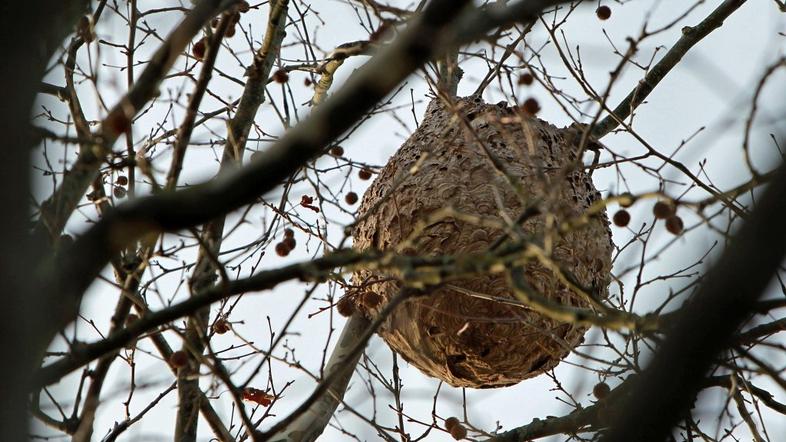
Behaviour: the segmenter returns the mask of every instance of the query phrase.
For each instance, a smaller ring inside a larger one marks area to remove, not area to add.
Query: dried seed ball
[[[362,180],[366,180],[370,179],[372,175],[371,171],[365,168],[362,168],[358,173],[358,177]]]
[[[188,356],[185,351],[180,350],[172,353],[169,358],[169,362],[173,367],[178,368],[185,367],[188,363]]]
[[[616,226],[620,227],[624,227],[628,225],[631,219],[631,215],[627,210],[621,209],[616,212],[613,216],[613,221]]]
[[[88,43],[92,42],[95,38],[92,20],[91,16],[85,15],[81,17],[77,26],[77,35],[84,41]]]
[[[367,308],[372,309],[376,307],[381,303],[382,299],[380,295],[375,292],[370,291],[366,292],[362,295],[362,302]]]
[[[454,417],[450,417],[445,420],[444,424],[444,428],[449,431],[453,428],[458,425],[460,425],[460,422],[458,418]]]
[[[609,385],[604,382],[600,382],[593,387],[593,395],[598,399],[603,399],[608,396],[611,390]]]
[[[601,20],[606,20],[610,18],[611,14],[611,9],[607,6],[603,5],[605,6],[601,6],[596,9],[596,13],[597,17]]]
[[[280,242],[276,244],[275,249],[275,250],[278,255],[283,257],[288,255],[290,251],[290,249],[284,242]]]
[[[281,84],[286,83],[289,79],[289,74],[285,71],[287,70],[279,69],[274,73],[272,77],[274,81]]]
[[[684,226],[682,219],[678,216],[674,215],[666,219],[666,229],[671,233],[675,235],[679,235],[683,232]]]
[[[350,192],[346,194],[345,198],[345,202],[350,205],[354,205],[358,200],[358,195],[354,192]]]
[[[674,215],[674,209],[673,205],[668,202],[662,201],[658,201],[653,207],[653,213],[657,219],[666,219]]]
[[[248,2],[246,1],[242,1],[238,4],[237,8],[239,12],[244,13],[248,12],[250,10],[250,6]]]
[[[131,127],[131,122],[130,118],[126,115],[124,110],[119,109],[112,112],[106,119],[106,126],[110,129],[116,134],[122,134],[127,132]]]
[[[337,302],[336,306],[337,312],[341,315],[345,317],[349,317],[355,312],[354,304],[348,296],[344,296]]]
[[[233,37],[236,33],[236,28],[234,24],[231,25],[231,26],[227,28],[225,35],[225,37],[229,38]]]
[[[117,177],[116,182],[119,186],[120,185],[124,186],[128,184],[128,179],[126,176],[122,175],[121,175]]]
[[[535,98],[529,97],[531,98],[526,99],[523,105],[523,109],[526,113],[530,115],[534,115],[538,113],[540,109],[540,106],[538,102]]]
[[[234,13],[231,17],[232,23],[234,24],[239,22],[240,18],[240,14],[238,13]]]
[[[339,146],[334,146],[330,148],[330,154],[336,157],[340,157],[344,155],[344,151],[343,147]]]
[[[451,428],[449,431],[452,437],[456,440],[461,440],[466,438],[467,436],[467,431],[463,426],[459,424]]]
[[[127,194],[127,192],[125,188],[120,186],[115,186],[113,189],[113,193],[116,198],[124,198]]]
[[[534,82],[534,78],[532,74],[530,73],[524,73],[518,77],[518,84],[521,85],[530,85]]]
[[[289,238],[294,236],[294,232],[293,230],[289,228],[285,228],[284,231],[284,236],[285,238]]]
[[[293,250],[296,246],[296,240],[291,236],[287,237],[285,237],[282,242],[291,250]]]
[[[223,334],[227,333],[230,329],[229,323],[223,318],[218,318],[214,323],[212,327],[212,330],[217,334]]]
[[[206,51],[207,44],[205,38],[201,39],[192,46],[192,54],[194,58],[200,61],[204,59]]]

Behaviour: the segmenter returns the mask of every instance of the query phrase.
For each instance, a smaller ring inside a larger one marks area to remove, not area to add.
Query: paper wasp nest
[[[458,98],[458,113],[466,119],[464,124],[437,99],[430,104],[420,126],[389,161],[363,198],[354,232],[354,247],[360,250],[370,248],[393,249],[410,234],[417,222],[448,205],[460,213],[502,219],[501,212],[514,221],[530,203],[539,200],[542,214],[523,223],[523,231],[537,238],[543,231],[547,212],[559,222],[580,216],[600,196],[577,158],[578,130],[559,129],[536,118],[523,117],[503,103],[496,105],[485,104],[479,97]],[[378,333],[397,353],[419,369],[454,386],[481,388],[507,386],[555,367],[583,338],[586,328],[551,320],[529,309],[474,296],[513,298],[503,273],[495,273],[451,281],[431,294],[406,301],[383,324]],[[604,211],[592,217],[587,225],[564,234],[553,243],[552,260],[573,275],[583,287],[596,287],[605,294],[611,266],[611,234]],[[411,250],[402,250],[401,254],[440,255],[486,252],[502,231],[448,217],[428,226],[418,237]],[[352,280],[357,289],[347,294],[358,310],[369,318],[379,313],[386,301],[397,294],[403,282],[390,276],[365,270],[356,272]],[[523,267],[528,284],[542,295],[568,305],[590,307],[587,301],[567,288],[543,266],[532,261]],[[526,204],[494,166],[480,147],[481,141],[504,166],[508,175],[519,181],[526,196]],[[425,155],[414,175],[409,171]]]

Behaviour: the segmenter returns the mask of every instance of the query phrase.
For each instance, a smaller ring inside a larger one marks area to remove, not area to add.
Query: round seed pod
[[[464,122],[436,99],[429,106],[420,126],[387,163],[363,197],[353,235],[355,249],[393,250],[411,234],[415,225],[448,206],[464,214],[502,221],[500,210],[514,220],[530,205],[538,201],[541,214],[528,219],[521,227],[536,243],[545,230],[546,216],[555,217],[556,224],[579,218],[600,196],[583,167],[576,168],[580,131],[573,128],[560,129],[510,108],[504,103],[490,106],[476,96],[458,99],[455,107]],[[481,388],[508,386],[553,368],[582,341],[586,327],[557,322],[522,305],[492,300],[513,298],[503,271],[445,281],[445,285],[403,303],[383,323],[377,333],[406,360],[426,374],[455,386]],[[589,217],[586,223],[553,237],[551,258],[585,287],[591,287],[603,299],[610,277],[612,244],[608,217],[602,212]],[[502,230],[453,218],[432,221],[411,244],[417,255],[485,254],[503,234]],[[352,296],[357,311],[373,319],[406,283],[397,273],[363,269],[352,275],[358,293],[374,293],[381,298],[379,303],[368,302],[367,296]],[[589,300],[562,284],[554,274],[536,261],[528,261],[523,267],[526,282],[543,297],[568,305],[590,308]],[[495,169],[480,143],[505,166],[506,177]],[[416,163],[418,171],[410,173]],[[474,132],[470,137],[468,124]],[[511,181],[518,183],[515,191]]]
[[[596,13],[597,17],[601,20],[606,20],[610,18],[611,16],[611,9],[607,6],[603,5],[605,6],[601,6],[596,9]]]
[[[372,177],[372,173],[370,169],[362,168],[358,173],[358,177],[362,180],[368,180]]]
[[[613,221],[616,226],[623,227],[627,226],[631,220],[631,216],[629,212],[625,209],[621,209],[616,212],[613,216]]]
[[[217,334],[224,334],[230,331],[230,326],[227,320],[223,318],[218,318],[214,323],[212,327],[212,330]]]
[[[457,440],[461,440],[466,438],[467,436],[467,431],[462,425],[458,424],[450,429],[449,432],[454,439]]]
[[[345,195],[345,202],[349,205],[354,205],[358,200],[358,195],[354,192],[350,192]]]
[[[275,251],[278,255],[283,257],[288,255],[291,250],[285,242],[280,242],[275,245]]]
[[[342,297],[337,303],[336,307],[339,314],[345,317],[350,317],[354,313],[355,309],[354,303],[352,302],[351,298],[347,297]]]
[[[445,420],[444,424],[444,428],[449,431],[454,427],[461,424],[458,418],[454,417],[450,417]]]
[[[532,85],[534,81],[534,78],[532,74],[527,72],[520,75],[518,79],[518,84],[521,85]]]
[[[529,97],[531,98],[526,99],[522,107],[524,111],[530,115],[534,115],[538,113],[540,109],[540,105],[535,98]]]
[[[603,399],[608,396],[611,390],[609,385],[605,382],[601,382],[596,384],[593,388],[593,394],[598,400]]]
[[[188,363],[188,356],[186,352],[179,350],[174,352],[170,355],[169,362],[173,367],[178,368],[185,367]]]

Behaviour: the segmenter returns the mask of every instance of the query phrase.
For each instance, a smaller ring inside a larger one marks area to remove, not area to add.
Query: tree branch
[[[754,310],[757,299],[767,286],[786,255],[786,237],[782,231],[786,221],[786,200],[782,197],[786,189],[786,168],[782,165],[758,202],[756,208],[734,237],[729,247],[719,260],[708,272],[699,290],[676,315],[673,328],[668,331],[665,340],[644,372],[611,429],[601,440],[606,441],[663,441],[678,421],[684,417],[701,387],[701,383],[718,353],[733,343],[733,335]]]
[[[269,75],[274,61],[278,56],[286,25],[288,0],[279,0],[272,3],[266,32],[263,44],[255,55],[238,109],[228,128],[229,135],[224,147],[219,170],[219,174],[227,173],[236,168],[241,164],[248,134],[259,107],[264,100],[264,85]],[[207,306],[194,312],[189,318],[183,348],[189,356],[190,362],[177,373],[179,405],[175,429],[175,440],[183,442],[195,441],[197,436],[199,402],[203,395],[200,389],[198,376],[201,357],[205,347],[209,317],[209,309]],[[189,282],[192,296],[214,284],[217,271],[223,271],[216,259],[222,246],[225,216],[220,216],[206,224],[202,230],[196,265]],[[222,36],[232,18],[230,14],[225,14],[217,31]]]
[[[683,57],[690,49],[713,31],[721,26],[726,18],[739,8],[747,0],[726,0],[717,7],[711,14],[694,27],[686,27],[682,29],[683,35],[677,42],[656,65],[649,70],[645,76],[638,84],[613,111],[612,113],[596,124],[592,131],[592,138],[599,139],[616,129],[636,109],[675,66],[681,61]]]
[[[320,153],[324,147],[350,127],[380,100],[425,61],[440,53],[441,48],[474,40],[489,28],[469,26],[475,17],[491,27],[518,19],[532,20],[542,8],[561,2],[557,0],[521,1],[507,8],[489,8],[465,13],[454,28],[443,31],[451,17],[461,9],[458,3],[439,0],[430,4],[419,18],[389,46],[385,48],[354,74],[345,86],[312,113],[310,117],[289,131],[260,158],[235,172],[179,192],[168,192],[146,198],[140,198],[115,208],[80,238],[68,252],[69,259],[51,260],[42,269],[41,290],[59,295],[60,312],[52,312],[50,336],[74,319],[81,295],[112,255],[130,242],[149,232],[172,231],[194,226],[253,202],[261,195],[278,185],[306,162]]]
[[[156,52],[129,92],[113,107],[102,121],[97,141],[91,148],[83,150],[55,193],[42,204],[39,220],[35,230],[38,235],[47,234],[51,237],[58,237],[68,219],[89,186],[95,179],[105,157],[118,137],[130,129],[133,118],[137,113],[158,91],[159,84],[180,55],[193,38],[201,29],[203,25],[237,0],[202,0],[188,13],[184,19],[170,34],[167,39]]]

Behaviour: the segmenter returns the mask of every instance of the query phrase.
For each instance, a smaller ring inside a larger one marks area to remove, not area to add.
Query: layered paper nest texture
[[[360,221],[353,232],[355,249],[373,248],[429,256],[488,252],[491,245],[503,234],[501,230],[448,216],[426,227],[409,248],[399,247],[418,223],[447,206],[460,213],[489,219],[514,220],[529,206],[536,205],[542,213],[526,221],[521,229],[536,242],[543,241],[545,222],[553,225],[580,218],[600,196],[578,157],[580,132],[573,128],[559,129],[539,119],[528,117],[504,104],[485,104],[479,97],[459,98],[455,106],[447,106],[436,100],[431,102],[418,128],[392,157],[365,194],[358,215]],[[428,295],[408,300],[386,319],[378,333],[398,354],[425,373],[455,386],[483,388],[511,385],[555,367],[583,338],[586,328],[557,322],[527,308],[488,299],[513,298],[504,274],[496,273],[449,281]],[[551,246],[551,259],[570,274],[584,287],[594,287],[602,296],[609,281],[612,245],[607,216],[604,211],[590,217],[585,225],[557,236]],[[405,285],[398,277],[362,270],[353,275],[354,289],[347,294],[360,312],[370,318],[378,314],[386,302]],[[539,294],[567,305],[589,307],[588,300],[570,290],[541,264],[531,260],[523,267],[527,283]],[[520,183],[518,193],[510,183],[510,178]],[[481,146],[487,147],[493,161]]]

